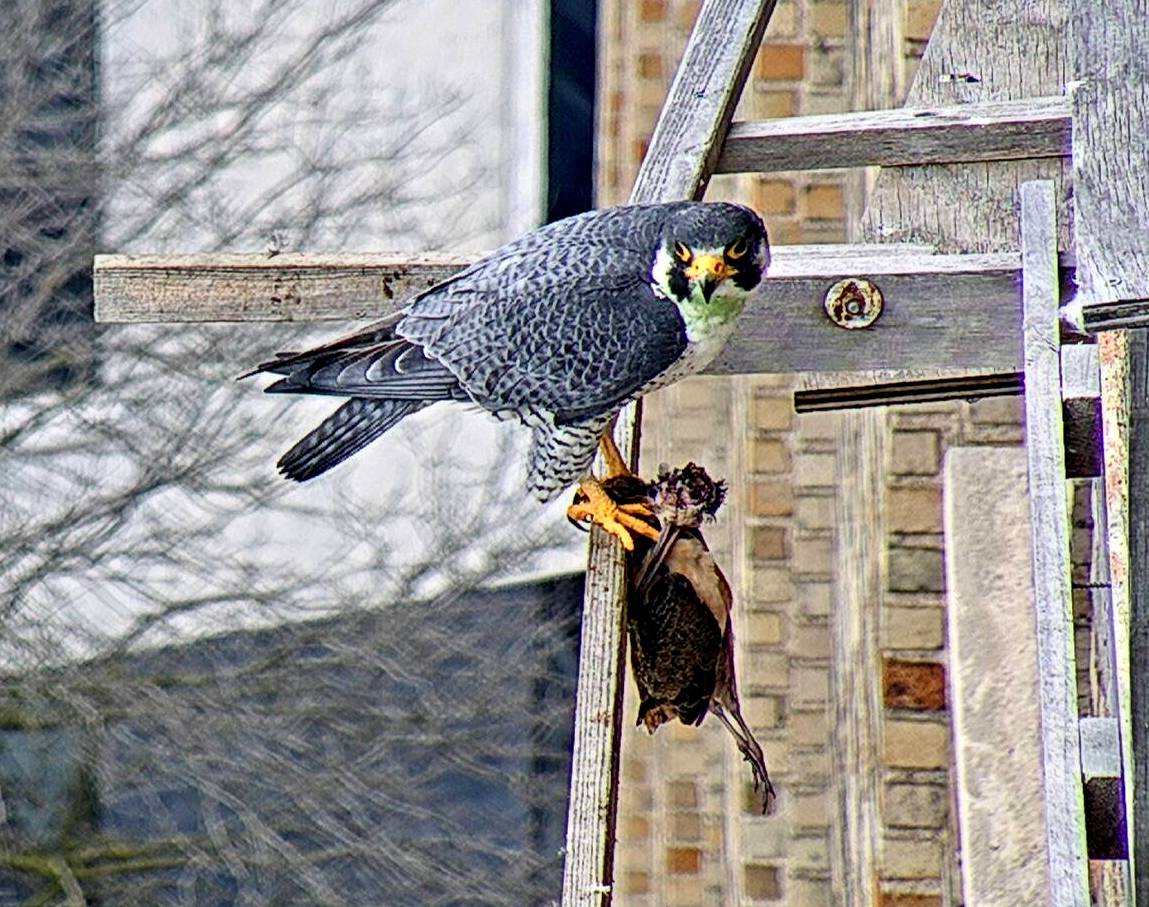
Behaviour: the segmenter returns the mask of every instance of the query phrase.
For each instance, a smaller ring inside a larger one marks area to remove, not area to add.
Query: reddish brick
[[[805,45],[769,44],[763,46],[758,53],[755,66],[755,77],[768,81],[801,80],[805,74]]]
[[[702,867],[702,853],[699,848],[691,847],[668,847],[666,851],[667,871],[671,874],[698,874]]]
[[[883,666],[883,695],[885,707],[925,711],[943,711],[946,707],[945,669],[942,664],[930,662],[916,662],[885,658]]]
[[[842,185],[828,183],[809,185],[804,192],[804,207],[806,217],[817,219],[841,219],[845,214],[845,201]]]
[[[642,0],[640,7],[640,19],[644,22],[661,22],[665,20],[667,15],[667,0]]]
[[[794,506],[792,489],[788,480],[766,480],[750,483],[750,505],[752,513],[757,516],[787,516],[791,514]]]
[[[661,55],[657,53],[641,53],[638,58],[638,69],[640,77],[651,79],[662,79],[664,74],[663,59]]]
[[[882,890],[880,894],[879,907],[942,907],[943,902],[941,896],[897,893]]]
[[[784,527],[772,526],[756,526],[751,529],[751,539],[752,559],[757,560],[782,560],[786,558],[788,546],[787,541],[787,531]]]

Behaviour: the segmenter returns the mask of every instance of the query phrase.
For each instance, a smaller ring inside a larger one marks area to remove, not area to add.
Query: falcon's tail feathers
[[[277,463],[279,470],[286,478],[301,482],[311,479],[327,471],[360,450],[403,419],[426,405],[423,401],[352,398],[286,452]]]

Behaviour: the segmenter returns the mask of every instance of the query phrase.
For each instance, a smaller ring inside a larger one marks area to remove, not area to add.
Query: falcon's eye
[[[725,253],[725,257],[730,260],[736,260],[742,258],[748,252],[748,246],[744,239],[740,238],[726,248]]]
[[[689,265],[693,258],[693,254],[690,248],[680,241],[676,241],[674,245],[674,252],[677,259],[681,264]]]

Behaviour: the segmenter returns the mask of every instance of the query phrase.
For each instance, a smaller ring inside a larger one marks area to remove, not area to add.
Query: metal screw
[[[824,298],[824,307],[828,317],[840,327],[851,330],[869,327],[881,314],[883,307],[883,298],[880,289],[870,281],[864,278],[846,278],[835,283],[827,291]]]

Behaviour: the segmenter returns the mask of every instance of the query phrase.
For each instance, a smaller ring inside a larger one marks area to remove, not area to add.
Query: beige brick
[[[787,557],[789,547],[788,538],[789,532],[784,526],[750,526],[750,549],[752,559],[761,561],[778,560],[783,560]]]
[[[846,232],[844,219],[810,219],[802,221],[800,232],[801,242],[808,244],[833,244],[846,242]]]
[[[904,34],[906,38],[917,40],[927,40],[930,36],[934,27],[940,6],[940,0],[908,0],[905,10],[904,27]]]
[[[787,38],[794,37],[798,30],[798,13],[796,3],[792,0],[782,0],[777,5],[768,25],[767,34],[767,39]]]
[[[757,182],[754,192],[757,210],[764,215],[789,215],[795,213],[796,207],[796,190],[790,181],[772,179],[768,180],[764,179]]]
[[[927,840],[895,838],[888,836],[883,839],[881,863],[881,875],[887,879],[921,879],[940,878],[942,874],[943,851],[940,839],[935,837]]]
[[[771,89],[762,91],[755,96],[763,118],[782,118],[794,116],[798,106],[795,91]],[[769,229],[771,244],[783,244],[794,241],[778,234],[782,226],[777,222],[772,222]]]
[[[940,464],[938,433],[930,431],[898,431],[893,433],[891,472],[900,475],[932,475],[938,473]]]
[[[833,412],[800,413],[797,417],[797,426],[800,439],[804,441],[811,440],[834,441],[837,437],[839,422],[838,414]]]
[[[794,777],[802,779],[803,783],[813,783],[821,779],[828,779],[830,771],[830,763],[828,747],[794,747],[789,750],[785,764],[785,770]]]
[[[794,505],[793,494],[790,482],[785,479],[765,479],[750,482],[750,509],[752,514],[756,516],[789,516],[793,511]]]
[[[633,840],[637,839],[648,838],[650,835],[650,824],[647,817],[633,814],[629,814],[622,818],[620,825],[620,833],[621,837]]]
[[[783,618],[781,614],[769,612],[753,612],[741,619],[736,627],[736,638],[751,646],[773,646],[780,645],[783,640]]]
[[[800,527],[809,530],[824,530],[833,529],[835,524],[835,503],[832,497],[801,496],[795,503],[795,516]]]
[[[763,45],[758,54],[755,63],[754,74],[756,78],[766,81],[795,81],[802,80],[805,74],[805,60],[806,46],[799,44],[771,44]]]
[[[839,184],[815,184],[807,187],[803,194],[803,208],[806,217],[818,219],[841,219],[845,212],[845,203],[843,189]]]
[[[790,713],[787,720],[787,724],[792,742],[799,745],[827,745],[829,737],[829,723],[825,708],[818,709],[801,711],[796,710]]]
[[[942,530],[942,505],[940,484],[928,486],[893,488],[887,489],[887,523],[890,531],[909,533],[936,533]]]
[[[679,29],[684,33],[689,33],[692,29],[701,7],[702,0],[679,0],[678,5],[677,20]]]
[[[947,768],[949,763],[948,729],[945,724],[931,722],[888,719],[884,722],[883,737],[883,761],[887,766],[910,768]]]
[[[820,453],[818,454],[802,454],[797,457],[794,464],[794,480],[796,485],[811,487],[832,487],[835,482],[835,455],[830,453]]]
[[[802,827],[825,826],[829,823],[829,796],[828,791],[823,790],[815,792],[796,792],[791,795],[791,803],[789,811],[790,821],[796,826]]]
[[[771,729],[781,725],[783,697],[777,696],[741,695],[745,719],[752,729]]]
[[[793,627],[789,649],[792,655],[803,658],[828,659],[830,656],[831,644],[830,627],[826,624],[816,623],[814,624],[798,624]]]
[[[888,577],[889,589],[894,592],[945,592],[943,556],[942,551],[928,548],[913,548],[891,547],[888,553]]]
[[[816,582],[801,582],[794,593],[800,613],[810,617],[828,616],[831,610],[832,588],[830,583]]]
[[[624,869],[621,874],[620,887],[623,894],[630,895],[648,894],[652,889],[650,872],[633,869]]]
[[[853,106],[850,98],[844,91],[836,89],[810,89],[806,94],[803,113],[812,115],[821,114],[833,114],[842,113],[852,110]]]
[[[791,670],[790,694],[792,702],[797,706],[827,702],[829,690],[829,672],[827,668],[819,666],[793,666]]]
[[[787,880],[786,891],[786,907],[829,907],[833,902],[831,895],[830,884],[828,880],[804,878],[792,878]]]
[[[677,813],[670,816],[670,831],[672,839],[682,842],[696,842],[701,840],[702,834],[701,816],[697,813],[691,812],[687,813]]]
[[[752,573],[751,585],[753,598],[758,602],[770,603],[789,602],[794,596],[794,586],[788,569],[782,568],[755,568]]]
[[[787,473],[791,467],[791,457],[785,443],[781,440],[768,438],[756,438],[751,442],[750,463],[751,472],[772,474]]]
[[[1024,400],[1019,396],[1003,396],[983,399],[969,404],[970,417],[974,423],[981,423],[1013,425],[1022,423]]]
[[[948,790],[941,785],[921,784],[887,783],[884,788],[881,809],[883,819],[887,826],[941,828],[945,821],[947,812]]]
[[[831,537],[806,537],[797,539],[794,543],[794,556],[792,566],[795,572],[807,574],[827,575],[833,573],[834,553]]]
[[[685,810],[697,810],[699,802],[697,784],[692,780],[672,780],[667,783],[667,792],[669,804],[672,809]]]
[[[822,37],[844,37],[847,33],[849,19],[847,5],[842,2],[814,2],[809,6],[810,23],[811,29],[815,35]]]
[[[789,862],[792,867],[801,870],[808,871],[829,872],[829,844],[826,834],[816,836],[808,835],[797,836],[792,839],[788,852]]]
[[[789,684],[790,674],[789,657],[785,654],[756,652],[749,658],[743,659],[741,672],[739,676],[740,684],[744,689],[771,688],[785,688]]]
[[[746,864],[743,869],[744,876],[743,881],[745,895],[752,900],[778,900],[781,896],[781,870],[776,866],[757,864]]]
[[[794,419],[792,400],[787,397],[759,397],[753,400],[751,414],[752,423],[755,428],[770,431],[788,431],[791,427]]]
[[[889,607],[883,610],[881,624],[882,646],[888,649],[908,649],[917,650],[942,648],[944,640],[944,613],[941,608],[929,607]]]
[[[682,381],[673,387],[674,403],[678,408],[703,409],[715,414],[715,421],[725,422],[730,398],[729,385],[725,382],[702,376],[698,376]],[[697,419],[697,415],[691,418]]]
[[[704,900],[704,888],[703,879],[695,875],[677,876],[672,883],[666,884],[663,890],[663,903],[668,907],[702,907]]]

